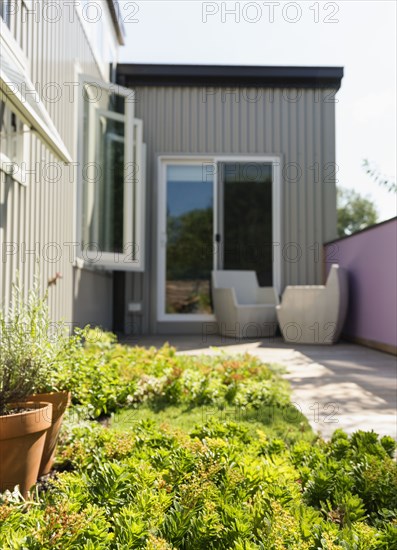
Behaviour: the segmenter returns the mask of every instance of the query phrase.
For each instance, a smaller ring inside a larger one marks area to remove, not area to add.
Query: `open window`
[[[29,130],[23,123],[21,119],[8,107],[4,101],[0,101],[0,170],[11,176],[15,180],[22,184],[26,184],[26,177],[25,168],[27,157],[27,137]]]
[[[23,166],[26,162],[25,140],[29,132],[34,132],[38,137],[55,156],[64,163],[70,163],[72,159],[70,154],[33,84],[28,73],[28,62],[4,21],[0,16],[0,134],[1,144],[0,169],[22,183],[24,181]]]
[[[134,104],[135,98],[133,90],[128,89],[87,77],[82,77],[82,114],[81,149],[82,155],[81,184],[81,256],[86,264],[102,266],[114,270],[130,271],[135,270],[140,271],[144,270],[144,257],[143,234],[145,185],[144,178],[144,145],[142,141],[142,121],[134,118]]]

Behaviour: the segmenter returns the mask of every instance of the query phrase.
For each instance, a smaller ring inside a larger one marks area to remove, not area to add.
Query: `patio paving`
[[[390,435],[397,440],[397,357],[347,342],[341,342],[333,346],[311,346],[307,345],[295,346],[284,343],[281,338],[255,341],[242,340],[238,341],[220,336],[209,336],[204,339],[199,335],[158,335],[130,337],[123,342],[133,345],[161,347],[166,341],[176,347],[179,353],[190,354],[214,354],[218,348],[233,354],[247,352],[257,356],[265,362],[279,363],[287,369],[284,376],[292,385],[292,400],[308,419],[314,430],[318,432],[325,438],[329,438],[335,429],[340,428],[349,433],[359,429],[373,430],[382,435]]]

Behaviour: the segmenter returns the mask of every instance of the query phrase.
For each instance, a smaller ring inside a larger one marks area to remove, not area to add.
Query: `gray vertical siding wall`
[[[132,319],[134,330],[143,332],[163,330],[155,320],[157,232],[156,158],[158,154],[276,154],[282,157],[282,247],[289,243],[298,243],[302,254],[298,261],[282,261],[282,284],[317,284],[323,281],[322,244],[336,236],[336,191],[332,175],[335,165],[335,91],[330,89],[241,89],[225,94],[220,90],[192,87],[137,86],[136,116],[144,120],[144,140],[147,145],[147,266],[145,274],[127,274],[129,296],[134,301],[143,301],[143,315]],[[302,171],[299,179],[294,176],[294,165]],[[285,256],[293,254],[294,250],[285,248]],[[291,179],[287,179],[289,166]]]
[[[67,244],[76,241],[75,225],[76,173],[58,161],[35,135],[29,137],[29,169],[35,172],[27,179],[28,185],[24,187],[0,171],[0,189],[1,217],[0,234],[2,247],[1,280],[1,304],[6,305],[11,301],[11,288],[18,269],[26,289],[32,286],[34,271],[38,268],[43,289],[47,287],[47,281],[58,272],[62,273],[62,279],[49,289],[49,302],[52,318],[83,324],[93,322],[110,328],[112,319],[112,276],[74,268],[69,256],[70,248]],[[44,99],[44,103],[57,129],[74,160],[77,161],[77,96],[72,102],[64,83],[76,82],[75,62],[77,61],[85,74],[102,77],[79,18],[76,13],[73,19],[64,13],[59,21],[46,21],[41,12],[29,13],[21,0],[18,4],[18,9],[11,17],[10,30],[22,49],[29,62],[30,77],[39,92],[46,83],[57,82],[61,87],[62,93],[59,101],[53,102]],[[58,181],[46,181],[42,171],[45,163],[56,162],[61,175]],[[33,254],[26,254],[24,250],[35,250],[39,251],[36,267]],[[96,289],[102,299],[94,298],[88,289]],[[42,7],[47,0],[37,4]],[[54,247],[48,245],[56,243]]]

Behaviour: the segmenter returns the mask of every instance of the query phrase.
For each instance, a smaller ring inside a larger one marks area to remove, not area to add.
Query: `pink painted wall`
[[[345,335],[371,340],[381,343],[397,346],[397,217],[346,238],[341,239],[325,245],[326,269],[328,273],[331,263],[336,263],[348,270],[349,288],[349,303],[347,317],[343,331]]]

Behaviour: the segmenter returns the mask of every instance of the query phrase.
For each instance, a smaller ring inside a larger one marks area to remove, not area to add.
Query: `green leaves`
[[[267,550],[282,548],[302,550],[340,548],[351,550],[387,549],[395,547],[397,519],[396,489],[391,475],[393,460],[379,451],[373,436],[363,432],[350,437],[338,433],[332,442],[289,446],[276,439],[261,437],[262,444],[235,423],[207,423],[200,432],[198,426],[189,436],[175,433],[150,422],[141,422],[128,431],[112,431],[95,423],[86,422],[81,426],[77,425],[69,435],[68,444],[74,457],[75,471],[61,474],[31,503],[23,503],[15,496],[9,503],[0,501],[0,548],[43,548],[51,540],[51,548],[84,548],[118,550],[129,548],[169,550],[175,548],[190,550],[203,549],[260,548]],[[337,462],[333,457],[335,448],[343,439],[351,447],[346,456]],[[368,510],[368,502],[376,503],[377,514]],[[302,470],[306,471],[307,480],[301,489]],[[366,442],[369,452],[364,450],[362,442]],[[263,443],[268,451],[263,454]]]
[[[51,389],[51,380],[53,372],[57,365],[59,355],[64,352],[69,345],[69,337],[66,325],[62,322],[56,323],[51,322],[47,302],[47,296],[41,293],[38,276],[36,277],[33,288],[27,293],[19,284],[19,277],[13,287],[13,297],[12,304],[7,311],[0,310],[0,415],[4,414],[8,403],[22,399],[33,393]]]
[[[381,173],[378,167],[373,163],[368,161],[368,159],[363,159],[362,166],[365,172],[379,185],[386,188],[388,192],[397,193],[397,186],[395,180],[395,178],[391,178],[387,177]]]
[[[87,327],[83,330],[77,330],[70,340],[69,345],[57,359],[57,363],[52,375],[53,386],[66,387],[72,391],[73,402],[85,407],[88,417],[94,419],[126,407],[136,407],[145,402],[151,403],[155,407],[162,407],[172,404],[184,404],[190,407],[210,405],[220,408],[230,405],[257,411],[261,406],[274,405],[287,405],[289,401],[287,385],[268,365],[261,364],[257,359],[244,355],[233,359],[221,354],[211,357],[198,357],[176,356],[174,349],[165,344],[160,350],[125,346],[115,343],[113,334],[100,332]]]
[[[351,189],[347,189],[339,188],[337,192],[337,230],[339,238],[352,234],[376,223],[378,219],[378,213],[375,206],[368,197],[363,197],[358,193]]]
[[[58,448],[57,473],[26,502],[17,494],[0,497],[0,548],[112,550],[136,549],[157,550],[249,550],[253,549],[330,550],[370,550],[395,548],[397,539],[397,467],[393,457],[395,442],[390,438],[360,431],[350,436],[337,429],[329,443],[317,438],[310,432],[303,434],[291,419],[296,417],[286,387],[273,368],[247,356],[231,358],[221,354],[210,357],[177,357],[174,349],[166,346],[159,350],[126,347],[117,344],[113,335],[86,329],[77,331],[57,359],[50,383],[68,386],[73,391],[75,404],[66,415]],[[117,410],[107,425],[89,419]]]
[[[292,456],[294,463],[300,472],[304,491],[303,496],[307,504],[322,510],[325,514],[329,513],[336,522],[343,525],[347,522],[353,522],[369,516],[373,522],[382,515],[382,510],[397,510],[397,464],[389,455],[394,447],[394,442],[387,438],[381,438],[373,432],[357,431],[349,437],[338,429],[329,443],[311,446],[304,443],[297,443],[292,450]]]

